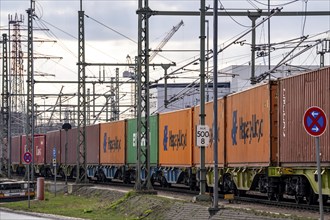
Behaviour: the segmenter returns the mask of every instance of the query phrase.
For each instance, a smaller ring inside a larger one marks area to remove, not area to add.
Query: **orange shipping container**
[[[108,165],[124,165],[125,163],[125,148],[126,144],[125,133],[125,121],[121,120],[123,121],[120,121],[105,123],[100,124],[100,163],[103,165],[107,164]]]
[[[210,138],[210,143],[205,149],[205,166],[210,167],[214,167],[214,155],[213,132],[213,120],[214,116],[213,109],[213,102],[205,103],[205,124],[209,126],[211,135]],[[218,164],[223,167],[224,164],[224,151],[225,135],[224,131],[225,126],[224,117],[224,99],[218,99],[218,107],[217,111],[218,119],[217,127],[218,125]],[[200,148],[195,145],[196,135],[196,131],[193,134],[194,145],[193,152],[193,164],[199,167],[200,163]],[[200,123],[200,105],[194,109],[193,118],[193,125],[195,129]]]
[[[226,100],[226,121],[227,125],[226,132],[226,159],[229,167],[242,166],[267,166],[276,162],[277,142],[277,110],[276,95],[277,89],[276,82],[271,82],[271,84],[266,84],[252,88],[251,89],[228,96]]]
[[[192,164],[192,147],[193,149],[192,136],[193,129],[192,122],[192,108],[182,110],[173,112],[159,114],[159,145],[158,143],[159,151],[159,162],[160,166],[181,167],[190,167]]]

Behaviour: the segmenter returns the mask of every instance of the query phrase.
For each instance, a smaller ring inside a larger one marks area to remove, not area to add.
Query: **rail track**
[[[281,201],[269,200],[267,196],[257,193],[256,194],[252,193],[247,194],[238,196],[234,196],[230,202],[235,203],[241,203],[258,204],[271,207],[275,207],[285,209],[290,211],[291,210],[297,211],[301,210],[313,212],[318,213],[319,211],[319,207],[318,203],[313,205],[309,205],[305,203],[296,203],[293,197],[292,198],[288,197],[283,198]],[[154,189],[159,192],[176,193],[174,194],[191,195],[191,197],[199,194],[199,190],[190,190],[188,187],[180,185],[171,185],[171,187],[165,187],[155,184]],[[124,183],[120,181],[116,181],[102,182],[102,183],[95,181],[90,181],[90,183],[101,186],[107,187],[107,186],[111,187],[126,188],[129,190],[134,188],[134,183]],[[324,213],[330,213],[330,204],[326,202],[323,206]],[[225,201],[225,195],[220,193],[219,195],[220,203]],[[63,178],[58,178],[57,181],[59,184],[63,184],[64,182]],[[74,179],[69,179],[67,180],[70,184],[74,183]],[[44,178],[48,181],[53,181],[55,178]],[[22,181],[22,177],[18,176],[17,179]],[[212,196],[211,192],[210,194],[211,198]]]

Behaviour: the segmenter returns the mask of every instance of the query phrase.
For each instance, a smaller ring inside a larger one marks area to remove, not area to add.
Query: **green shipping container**
[[[136,138],[137,126],[137,119],[129,119],[127,120],[126,141],[127,146],[126,157],[126,161],[128,166],[135,166],[137,161],[137,145],[136,141],[137,137]],[[150,165],[155,167],[158,163],[158,115],[155,115],[150,117],[149,121],[150,125]],[[144,147],[146,142],[142,140],[142,146]]]

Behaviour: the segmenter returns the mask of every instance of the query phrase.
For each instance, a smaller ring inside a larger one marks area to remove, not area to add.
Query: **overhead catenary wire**
[[[124,34],[123,34],[116,30],[101,22],[86,14],[85,13],[85,17],[86,17],[97,23],[106,28],[125,38],[134,43],[137,44],[137,41],[136,41],[129,37]]]
[[[293,1],[289,1],[285,3],[277,4],[270,4],[271,7],[281,7],[297,2],[302,0],[291,0]],[[268,4],[264,3],[259,0],[251,0],[254,1],[264,6],[268,6]]]
[[[220,6],[220,10],[224,10],[230,18],[232,20],[237,24],[243,27],[247,27],[245,28],[251,27],[247,25],[244,25],[240,23],[229,14],[221,1],[222,0],[219,0]]]
[[[269,19],[277,13],[281,11],[281,9],[277,8],[272,14],[263,20],[258,23],[253,27],[251,29],[251,27],[238,37],[230,43],[219,50],[218,49],[218,54],[222,52],[237,42],[249,33],[254,29],[255,29],[263,23]],[[198,58],[177,69],[167,74],[169,75],[166,76],[170,76],[181,70],[181,69],[186,67],[200,60],[199,56]],[[207,52],[206,55],[207,59],[209,59],[213,58],[213,52]]]

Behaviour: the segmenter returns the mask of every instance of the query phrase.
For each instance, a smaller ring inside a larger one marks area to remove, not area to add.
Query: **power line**
[[[97,20],[85,14],[86,17],[101,25],[102,26],[103,26],[112,31],[125,38],[135,43],[136,45],[137,43],[138,42],[134,40],[127,36],[112,28]]]

